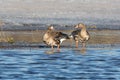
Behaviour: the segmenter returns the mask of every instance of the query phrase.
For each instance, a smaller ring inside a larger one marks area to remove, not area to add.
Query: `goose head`
[[[80,23],[75,26],[76,29],[80,28],[81,29],[85,27],[86,26],[82,23]]]
[[[53,26],[49,26],[48,29],[49,30],[54,30],[54,27]]]

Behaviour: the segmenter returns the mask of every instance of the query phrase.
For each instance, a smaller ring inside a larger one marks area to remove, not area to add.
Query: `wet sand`
[[[0,46],[1,44],[1,48],[14,47],[12,48],[19,47],[47,47],[43,42],[42,38],[45,32],[45,30],[38,30],[34,31],[2,31],[1,33],[0,42],[1,40]],[[98,47],[99,44],[99,47],[109,46],[111,47],[117,45],[115,44],[119,45],[120,43],[120,39],[119,34],[120,36],[120,30],[89,30],[90,35],[90,39],[87,43],[88,48],[89,47],[91,46],[92,47],[96,47],[94,46]],[[64,47],[74,47],[75,45],[73,40],[67,40],[63,42],[61,46]],[[69,34],[73,31],[71,30],[60,30],[63,32]],[[12,42],[9,41],[10,38],[12,38]]]

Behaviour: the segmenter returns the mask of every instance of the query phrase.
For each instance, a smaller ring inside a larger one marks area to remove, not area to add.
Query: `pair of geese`
[[[82,47],[85,48],[87,40],[88,41],[90,37],[90,36],[87,30],[86,31],[86,26],[84,24],[80,23],[76,25],[75,26],[76,30],[73,31],[69,37],[67,34],[60,32],[56,31],[53,26],[49,26],[47,31],[45,33],[43,37],[43,39],[44,43],[50,46],[51,46],[53,52],[54,48],[54,46],[57,46],[57,50],[60,51],[60,47],[61,43],[65,40],[70,39],[72,38],[75,42],[76,44],[76,48],[78,48],[78,43],[81,42],[82,43]]]

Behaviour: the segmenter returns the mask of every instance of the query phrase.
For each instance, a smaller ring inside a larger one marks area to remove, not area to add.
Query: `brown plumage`
[[[55,31],[54,27],[53,26],[49,26],[51,27],[48,27],[48,29],[44,35],[43,38],[44,43],[46,43],[46,44],[51,46],[51,47],[53,51],[53,47],[56,46],[57,46],[58,52],[60,49],[60,45],[64,40],[69,39],[68,35],[61,32]]]
[[[75,40],[76,46],[77,49],[78,47],[79,40],[82,44],[82,47],[85,48],[87,40],[88,41],[90,37],[90,36],[87,30],[86,31],[86,26],[84,24],[80,23],[81,24],[78,24],[75,26],[76,30],[75,30],[71,33],[71,37]]]

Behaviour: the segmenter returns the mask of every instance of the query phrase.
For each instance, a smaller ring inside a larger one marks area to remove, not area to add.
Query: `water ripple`
[[[52,80],[50,79],[55,80],[120,80],[120,50],[118,49],[109,50],[109,49],[104,50],[96,49],[87,49],[85,53],[81,53],[81,51],[77,50],[77,51],[70,49],[72,50],[63,49],[60,53],[48,54],[45,53],[46,49],[30,50],[21,50],[18,49],[14,50],[1,50],[0,53],[0,79],[3,80]]]

